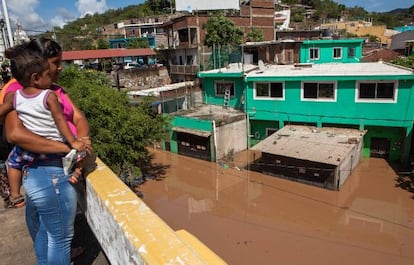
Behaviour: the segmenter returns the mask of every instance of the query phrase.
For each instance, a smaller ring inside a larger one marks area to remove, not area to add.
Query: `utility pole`
[[[4,17],[6,24],[8,35],[10,47],[14,46],[14,44],[12,32],[10,24],[10,22],[8,14],[7,5],[6,0],[2,0],[3,11]]]

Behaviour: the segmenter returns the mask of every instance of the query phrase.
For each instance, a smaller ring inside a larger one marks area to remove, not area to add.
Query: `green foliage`
[[[213,47],[213,45],[227,46],[228,45],[237,45],[241,44],[242,40],[243,32],[240,28],[235,26],[233,22],[229,19],[225,17],[223,13],[220,12],[206,21],[202,28],[206,30],[206,36],[204,42],[205,46]]]
[[[164,116],[155,114],[152,109],[149,101],[143,101],[139,106],[135,107],[131,106],[126,93],[118,91],[112,88],[106,75],[100,72],[89,70],[79,70],[74,67],[67,67],[62,73],[60,80],[60,84],[67,89],[72,99],[76,104],[85,114],[89,122],[94,151],[100,159],[118,174],[129,174],[129,172],[137,176],[141,174],[140,169],[140,165],[146,161],[148,156],[146,148],[150,144],[163,139],[168,121]]]
[[[402,66],[409,68],[414,69],[414,55],[410,55],[412,56],[404,57],[400,57],[392,61],[391,62],[391,63]]]
[[[316,0],[312,1],[313,8],[316,9],[316,12],[318,16],[322,19],[336,19],[340,17],[343,10],[345,10],[345,6],[343,5],[339,5],[335,2],[331,0]]]
[[[108,49],[109,47],[109,42],[107,40],[103,39],[98,39],[97,42],[96,47],[97,45],[97,49]]]
[[[164,12],[164,10],[169,9],[171,5],[169,0],[147,0],[145,3],[149,8],[151,10],[155,13],[153,14],[159,14]]]
[[[369,42],[375,42],[379,41],[379,38],[378,37],[374,35],[369,34],[367,35]]]
[[[130,48],[147,48],[151,47],[149,45],[148,39],[144,38],[133,38],[135,39],[130,39],[127,44],[127,47]]]
[[[247,41],[250,42],[259,42],[264,41],[264,35],[263,30],[261,30],[255,27],[253,27],[249,32],[247,35]]]

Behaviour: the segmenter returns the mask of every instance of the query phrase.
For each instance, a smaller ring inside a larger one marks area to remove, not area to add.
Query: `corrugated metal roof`
[[[136,96],[134,95],[141,96],[159,96],[161,91],[162,92],[179,89],[179,88],[188,87],[194,86],[195,81],[185,81],[187,82],[183,82],[170,84],[155,88],[146,89],[135,91],[129,91],[127,94],[131,96]]]
[[[67,51],[63,51],[62,56],[62,60],[76,60],[89,59],[110,58],[122,57],[137,56],[154,56],[157,54],[153,50],[149,48],[131,49],[125,49],[107,49],[89,50]]]
[[[354,146],[361,141],[366,132],[355,129],[325,127],[320,128],[309,126],[287,125],[271,135],[250,149],[271,154],[285,156],[305,160],[335,165],[339,165],[343,159],[347,156]]]

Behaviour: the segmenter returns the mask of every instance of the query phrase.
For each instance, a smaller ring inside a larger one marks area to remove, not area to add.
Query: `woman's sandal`
[[[13,197],[9,196],[5,199],[4,200],[4,207],[7,208],[18,208],[22,207],[26,205],[25,197],[21,195],[16,198],[11,198]]]

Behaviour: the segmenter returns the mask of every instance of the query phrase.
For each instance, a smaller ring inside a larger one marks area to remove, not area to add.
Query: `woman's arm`
[[[47,139],[33,133],[26,128],[25,128],[23,124],[18,117],[16,111],[13,111],[6,115],[5,124],[6,137],[9,143],[17,145],[26,150],[36,153],[48,154],[59,153],[68,153],[71,149],[64,143]]]

